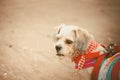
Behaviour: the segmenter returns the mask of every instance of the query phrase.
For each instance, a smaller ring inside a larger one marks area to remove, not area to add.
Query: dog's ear
[[[93,39],[92,35],[88,33],[89,32],[81,28],[77,28],[79,29],[74,30],[75,36],[75,46],[76,50],[82,52],[86,50],[87,48],[88,42],[89,44],[90,39]]]
[[[54,35],[54,39],[56,42],[55,37],[56,35],[60,33],[61,29],[61,28],[65,26],[65,24],[61,24],[61,25],[55,27],[54,30],[55,31],[53,37]]]
[[[61,24],[61,25],[55,27],[55,34],[59,34],[61,29],[61,28],[67,26],[65,24]]]

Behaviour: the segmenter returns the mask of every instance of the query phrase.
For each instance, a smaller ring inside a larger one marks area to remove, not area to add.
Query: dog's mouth
[[[64,54],[57,53],[56,55],[59,56],[64,56]]]

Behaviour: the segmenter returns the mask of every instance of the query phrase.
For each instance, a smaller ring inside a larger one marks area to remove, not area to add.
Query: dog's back
[[[117,80],[119,80],[119,76],[120,64],[120,52],[118,53],[104,61],[102,64],[99,74],[99,79],[97,80],[114,80],[112,79]]]
[[[111,51],[114,51],[110,53],[114,53],[113,56],[109,57],[110,58],[105,59],[101,66],[99,74],[98,80],[120,80],[120,46],[115,46],[115,48]]]

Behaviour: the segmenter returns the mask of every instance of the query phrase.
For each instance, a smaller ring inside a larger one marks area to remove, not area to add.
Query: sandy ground
[[[0,0],[0,80],[87,80],[83,72],[80,72],[79,76],[74,74],[74,64],[72,63],[68,60],[64,60],[62,61],[57,58],[55,54],[54,45],[53,41],[54,27],[62,23],[76,25],[82,27],[86,29],[91,33],[92,33],[97,41],[101,43],[108,44],[109,42],[120,43],[120,1],[118,0],[106,0]]]

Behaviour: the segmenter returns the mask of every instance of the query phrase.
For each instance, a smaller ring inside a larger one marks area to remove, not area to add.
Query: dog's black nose
[[[55,48],[57,51],[57,52],[61,50],[62,47],[60,46],[55,46]]]

